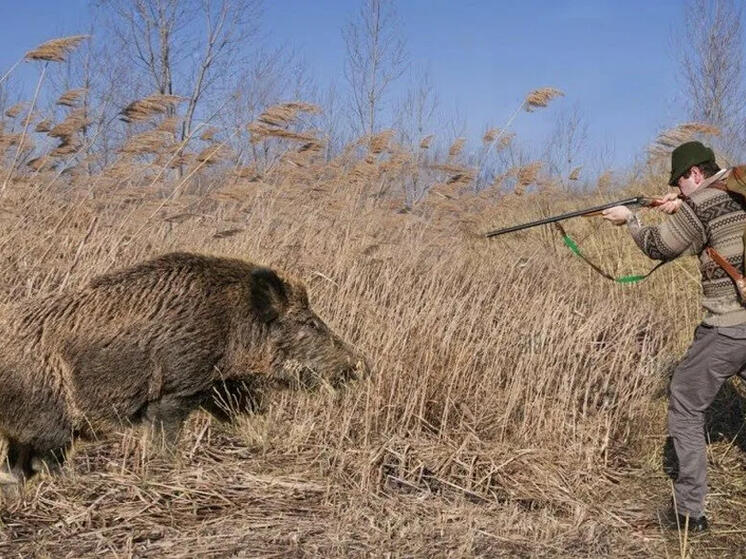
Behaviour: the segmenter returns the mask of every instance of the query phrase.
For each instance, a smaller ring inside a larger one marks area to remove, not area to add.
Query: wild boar
[[[8,444],[4,478],[23,481],[42,467],[55,467],[62,462],[72,440],[113,426],[147,422],[167,444],[175,439],[189,413],[200,406],[222,420],[230,419],[233,411],[250,411],[262,393],[258,386],[279,385],[307,388],[322,382],[336,386],[369,373],[363,356],[340,339],[311,309],[304,285],[246,261],[187,253],[171,253],[130,268],[96,277],[81,289],[24,301],[5,308],[0,319],[0,434]],[[220,404],[227,399],[233,406]]]

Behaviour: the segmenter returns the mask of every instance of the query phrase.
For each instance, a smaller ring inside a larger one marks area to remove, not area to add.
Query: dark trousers
[[[679,463],[679,475],[674,485],[677,512],[697,517],[703,514],[707,487],[706,471],[707,465],[704,425],[704,414],[715,398],[724,381],[736,373],[746,381],[746,324],[728,327],[715,327],[702,324],[695,331],[694,339],[685,356],[674,371],[669,393],[668,429],[673,441]]]

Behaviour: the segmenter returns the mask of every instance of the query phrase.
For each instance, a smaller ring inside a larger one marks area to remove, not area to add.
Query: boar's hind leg
[[[2,472],[11,479],[19,483],[33,476],[34,471],[31,465],[31,461],[33,456],[33,448],[29,445],[20,443],[13,439],[8,439],[7,444],[7,453],[2,468]]]
[[[164,450],[172,448],[178,439],[183,423],[194,406],[189,399],[165,394],[162,398],[147,405],[145,416],[149,424],[154,441]]]

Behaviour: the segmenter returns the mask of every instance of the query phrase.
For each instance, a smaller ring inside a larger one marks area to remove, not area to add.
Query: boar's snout
[[[278,333],[274,359],[276,365],[273,372],[274,379],[290,387],[309,389],[325,383],[337,389],[349,381],[366,379],[370,374],[370,365],[365,357],[342,340],[314,313],[309,309],[295,316],[286,316]]]

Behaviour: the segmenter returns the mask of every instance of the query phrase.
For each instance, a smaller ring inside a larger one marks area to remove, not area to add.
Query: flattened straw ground
[[[68,54],[74,50],[81,42],[89,37],[88,35],[76,35],[50,40],[29,51],[25,54],[24,58],[28,60],[37,60],[58,62],[62,62],[66,60]]]

